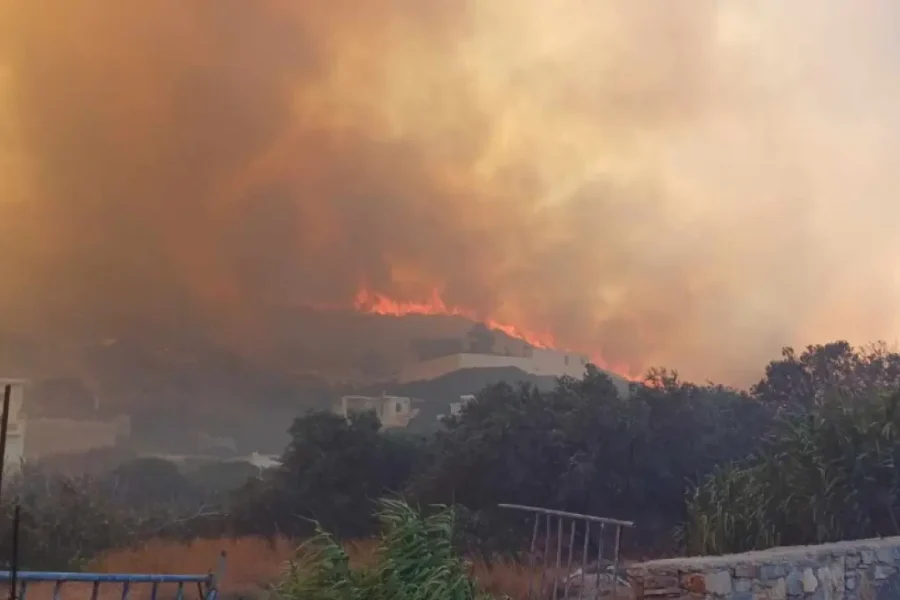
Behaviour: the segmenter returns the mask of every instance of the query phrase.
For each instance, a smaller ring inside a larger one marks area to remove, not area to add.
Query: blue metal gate
[[[190,588],[186,591],[186,585],[195,585],[198,597],[204,600],[217,600],[219,593],[219,584],[225,568],[225,553],[223,552],[217,569],[206,574],[131,574],[23,571],[16,572],[0,571],[0,586],[5,582],[7,589],[14,584],[16,588],[14,598],[18,600],[27,600],[28,592],[30,584],[53,583],[52,600],[62,600],[63,587],[65,583],[77,583],[92,584],[91,600],[98,600],[101,584],[121,585],[121,600],[129,600],[133,585],[150,584],[150,600],[161,600],[159,585],[172,584],[177,585],[175,600],[186,600],[187,594],[194,595]]]

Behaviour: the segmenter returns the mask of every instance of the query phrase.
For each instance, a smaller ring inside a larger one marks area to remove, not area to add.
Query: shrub
[[[477,593],[475,583],[470,577],[464,561],[454,553],[452,542],[454,518],[452,509],[442,508],[430,516],[424,516],[402,501],[380,500],[378,518],[383,530],[374,565],[352,569],[348,554],[329,534],[319,530],[318,535],[300,547],[299,561],[291,562],[283,580],[276,588],[277,595],[286,600],[471,600],[490,597]]]
[[[5,482],[0,510],[0,556],[12,557],[11,534],[15,504],[20,506],[19,567],[30,569],[78,570],[97,555],[112,549],[135,546],[151,538],[190,539],[203,535],[221,535],[223,514],[197,504],[164,502],[131,503],[133,489],[122,495],[110,488],[109,481],[86,476],[68,477],[49,473],[39,468],[26,467],[23,471]]]
[[[900,534],[897,516],[900,504],[900,393],[873,393],[864,398],[829,397],[804,410],[785,416],[780,427],[758,456],[746,463],[719,470],[698,487],[688,502],[688,519],[684,533],[688,549],[695,554],[736,552],[778,545],[815,544],[841,540]]]

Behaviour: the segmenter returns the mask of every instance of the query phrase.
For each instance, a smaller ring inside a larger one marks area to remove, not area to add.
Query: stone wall
[[[778,600],[795,599],[816,600],[900,600],[900,537],[811,546],[774,548],[770,550],[723,556],[671,559],[635,564],[627,570],[635,599],[662,600]]]

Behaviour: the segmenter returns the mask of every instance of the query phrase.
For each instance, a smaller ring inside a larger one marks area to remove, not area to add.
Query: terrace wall
[[[798,547],[785,547],[733,555],[659,560],[633,565],[627,571],[635,599],[677,600],[900,600],[900,536],[880,539]]]

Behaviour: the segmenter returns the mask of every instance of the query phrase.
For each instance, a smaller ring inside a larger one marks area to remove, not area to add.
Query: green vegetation
[[[765,377],[747,393],[711,384],[700,386],[680,381],[674,372],[654,370],[624,398],[605,374],[590,366],[583,380],[561,379],[552,390],[503,383],[487,386],[459,417],[447,420],[445,429],[428,438],[406,441],[405,451],[393,436],[360,430],[359,421],[330,426],[348,430],[339,436],[322,425],[331,417],[311,414],[296,421],[292,448],[305,447],[302,460],[289,448],[281,472],[267,476],[269,499],[292,497],[292,513],[327,524],[328,531],[347,530],[348,511],[358,515],[375,497],[398,492],[417,502],[454,504],[462,516],[458,539],[468,550],[489,556],[520,548],[528,530],[520,516],[497,510],[497,503],[514,502],[631,519],[639,525],[625,543],[642,553],[715,553],[899,533],[896,514],[900,504],[896,410],[900,391],[900,356],[880,346],[861,349],[839,342],[796,353],[789,348],[766,368]],[[254,511],[254,516],[273,520],[275,530],[286,531],[292,520],[286,511]],[[363,534],[366,523],[354,516],[353,537]],[[353,497],[353,512],[347,509],[346,496]]]
[[[456,517],[452,540],[455,550],[489,560],[498,555],[513,554],[525,547],[531,530],[524,515],[496,508],[498,503],[511,502],[631,519],[638,527],[624,538],[626,554],[729,553],[781,544],[802,544],[900,533],[897,514],[900,509],[900,356],[880,346],[858,349],[840,341],[796,353],[789,348],[766,368],[765,377],[747,393],[714,384],[693,385],[662,369],[652,371],[625,396],[603,372],[589,366],[583,380],[561,379],[551,388],[501,383],[486,386],[458,417],[448,419],[441,430],[428,434],[382,432],[374,415],[362,414],[347,420],[326,412],[311,412],[294,420],[281,466],[256,477],[243,466],[209,468],[186,474],[159,460],[136,460],[99,479],[62,480],[31,470],[13,483],[2,510],[11,514],[11,494],[18,494],[25,507],[23,556],[30,566],[76,565],[99,551],[156,536],[285,535],[301,540],[316,535],[316,523],[337,540],[368,538],[385,526],[385,504],[377,511],[379,497],[402,497],[413,506],[450,505]],[[43,539],[67,540],[51,547]]]
[[[298,561],[291,563],[285,577],[276,589],[278,596],[287,600],[472,600],[489,596],[478,595],[462,558],[456,554],[452,545],[454,512],[442,507],[433,515],[423,516],[402,501],[380,500],[377,515],[382,529],[375,564],[352,569],[349,555],[331,535],[321,530],[300,548]]]
[[[785,418],[758,455],[742,464],[720,469],[699,486],[688,501],[688,518],[685,538],[692,553],[706,554],[802,543],[816,543],[900,534],[897,517],[900,482],[900,393],[894,391],[848,401],[842,398],[827,398],[804,413]]]

